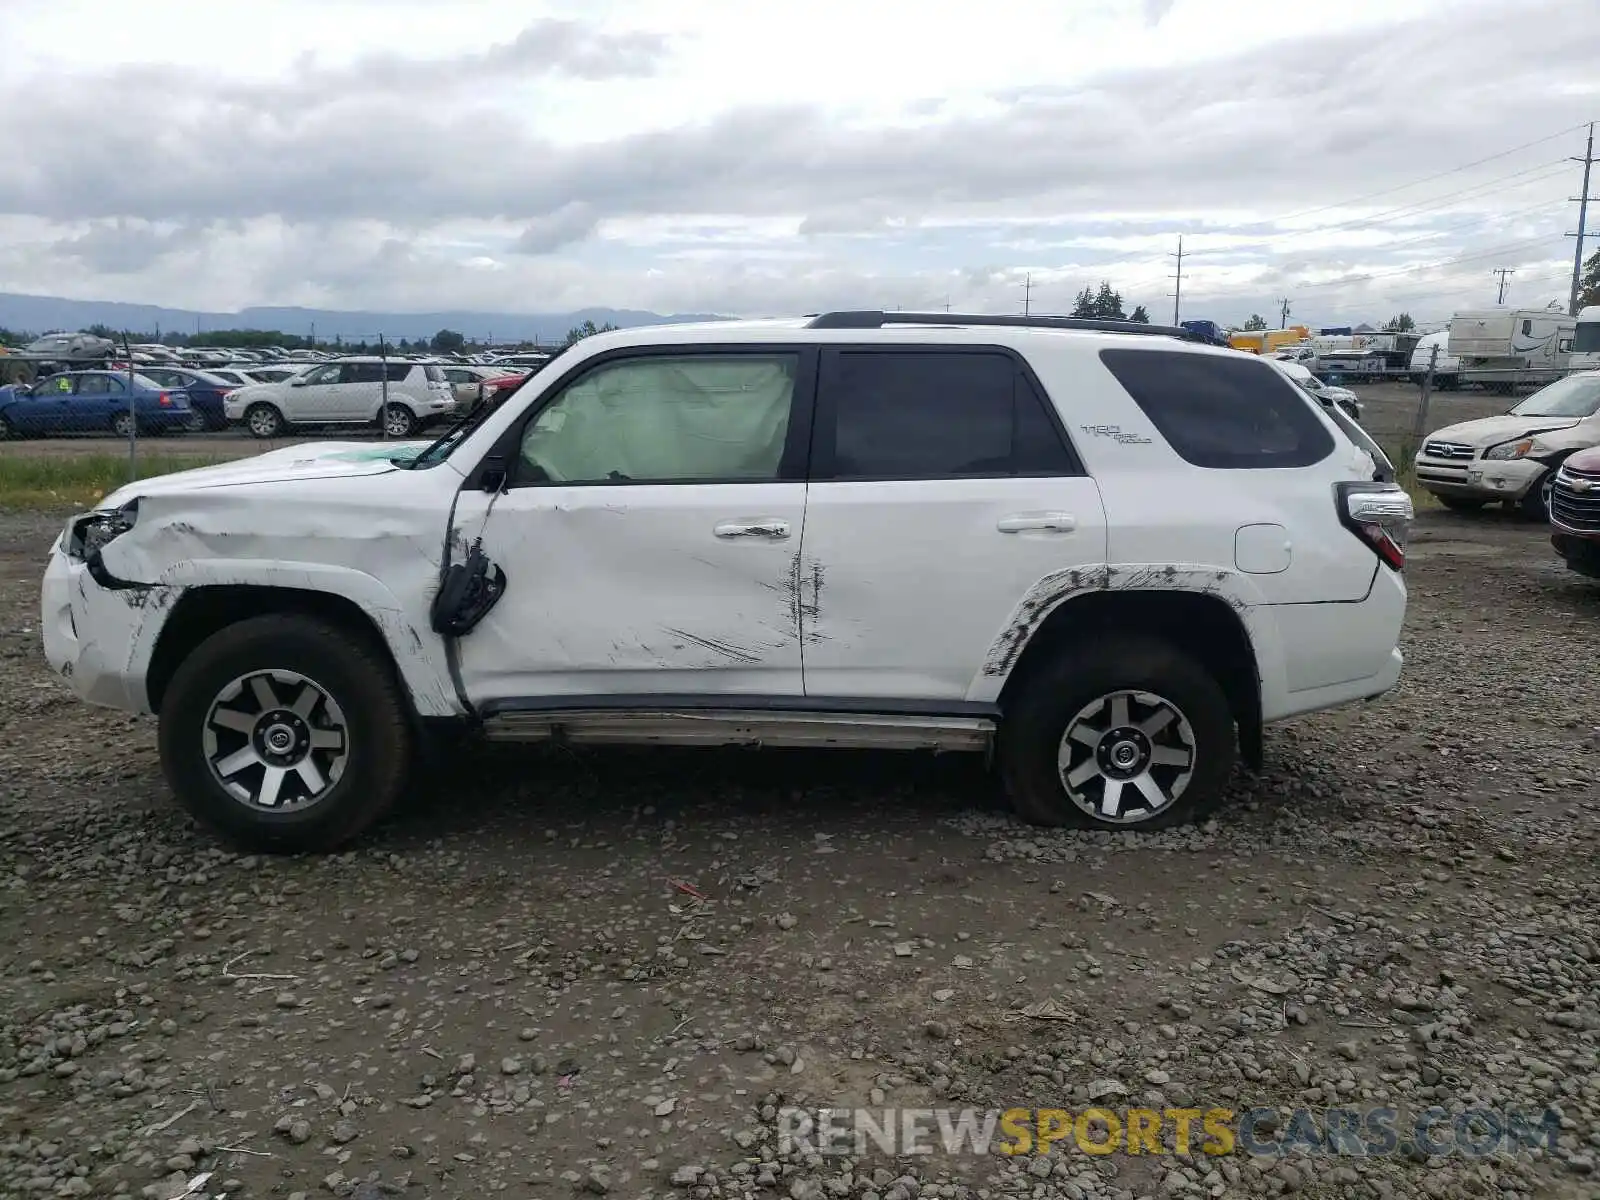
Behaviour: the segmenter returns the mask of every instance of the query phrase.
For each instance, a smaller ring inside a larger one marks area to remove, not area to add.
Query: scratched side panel
[[[496,499],[490,513],[487,498],[464,492],[458,510],[457,537],[468,542],[482,532],[485,553],[508,571],[507,594],[460,646],[463,685],[474,703],[592,694],[756,693],[801,695],[801,620],[812,595],[810,579],[801,572],[799,542],[804,513],[804,483],[793,483],[539,487],[514,489]],[[718,535],[718,527],[769,524],[785,525],[788,536]]]

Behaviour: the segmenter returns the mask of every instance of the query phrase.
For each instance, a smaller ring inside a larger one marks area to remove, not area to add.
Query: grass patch
[[[1383,445],[1383,450],[1395,467],[1397,481],[1406,491],[1412,500],[1414,508],[1418,511],[1442,507],[1437,497],[1419,484],[1415,471],[1416,445],[1408,439],[1397,444]]]
[[[0,456],[0,509],[27,509],[87,508],[130,481],[127,456],[110,454],[29,456],[9,454]],[[137,461],[137,478],[142,479],[234,460],[196,456],[139,454]]]

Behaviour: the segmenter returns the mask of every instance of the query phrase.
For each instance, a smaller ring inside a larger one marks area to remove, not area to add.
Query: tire
[[[244,416],[244,424],[251,434],[260,439],[268,439],[280,436],[287,427],[281,412],[274,406],[266,403],[258,403],[249,407]]]
[[[1550,494],[1560,463],[1555,463],[1550,466],[1539,482],[1526,493],[1516,506],[1520,515],[1527,519],[1548,523],[1549,515]]]
[[[238,847],[254,852],[287,853],[336,850],[381,820],[401,793],[412,761],[413,740],[407,705],[396,674],[381,647],[310,616],[276,614],[247,619],[211,635],[184,660],[174,675],[161,704],[158,741],[163,772],[181,804],[199,821]],[[282,714],[278,719],[259,719],[271,711]]]
[[[120,412],[111,417],[110,427],[112,434],[119,438],[126,439],[137,434],[135,418],[130,413]]]
[[[1219,681],[1190,656],[1163,642],[1150,638],[1117,637],[1075,643],[1026,681],[1014,701],[1008,703],[999,736],[1000,767],[1016,813],[1034,824],[1115,830],[1160,829],[1201,819],[1220,804],[1237,757],[1234,716]],[[1096,749],[1068,734],[1108,726],[1126,703],[1130,727],[1168,715],[1164,725],[1116,739],[1108,728]],[[1120,811],[1112,817],[1102,808],[1112,778],[1099,770],[1102,763],[1125,776],[1138,772],[1154,786],[1160,805],[1153,805],[1139,784],[1123,781],[1117,791]],[[1081,770],[1085,761],[1093,765],[1072,798],[1065,777]],[[1187,770],[1177,761],[1151,763],[1150,755],[1173,758],[1188,738]],[[1131,746],[1133,761],[1118,766],[1114,758]],[[1069,757],[1065,768],[1057,760],[1065,748]]]
[[[1485,507],[1487,501],[1468,498],[1437,496],[1442,505],[1450,511],[1463,513],[1476,512]]]
[[[398,439],[410,438],[416,431],[418,422],[416,417],[410,409],[404,405],[391,403],[384,412],[383,429],[387,437]]]
[[[9,419],[0,413],[0,441],[15,440],[18,436]]]

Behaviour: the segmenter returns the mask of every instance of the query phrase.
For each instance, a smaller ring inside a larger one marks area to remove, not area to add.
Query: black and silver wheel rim
[[[263,670],[238,677],[221,690],[207,712],[202,738],[204,756],[214,779],[233,798],[249,808],[278,814],[307,808],[321,801],[343,775],[351,749],[347,722],[338,704],[322,686],[302,674],[285,670]]]
[[[1173,806],[1184,795],[1193,775],[1197,748],[1192,726],[1176,704],[1150,692],[1126,690],[1106,694],[1085,705],[1067,724],[1058,752],[1058,771],[1064,791],[1078,809],[1102,823],[1132,825],[1149,821]]]
[[[411,431],[412,421],[409,414],[403,409],[391,405],[386,414],[385,423],[386,434],[392,437],[404,437],[409,435]]]
[[[274,413],[265,409],[258,409],[249,414],[249,426],[252,433],[259,437],[271,436],[277,431],[278,421]]]
[[[132,434],[134,427],[133,419],[128,414],[120,414],[113,418],[112,429],[115,435],[121,437],[127,437]]]

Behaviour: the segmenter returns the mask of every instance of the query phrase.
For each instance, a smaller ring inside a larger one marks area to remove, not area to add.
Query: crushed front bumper
[[[1419,456],[1415,461],[1415,471],[1418,483],[1436,496],[1488,502],[1518,502],[1540,484],[1551,468],[1550,464],[1534,458],[1494,460],[1480,458],[1448,460]]]
[[[145,676],[160,620],[152,619],[154,612],[165,612],[178,589],[143,586],[112,590],[95,582],[85,563],[66,554],[63,538],[53,547],[41,587],[41,627],[44,653],[49,666],[79,698],[89,703],[136,713],[149,713]]]

